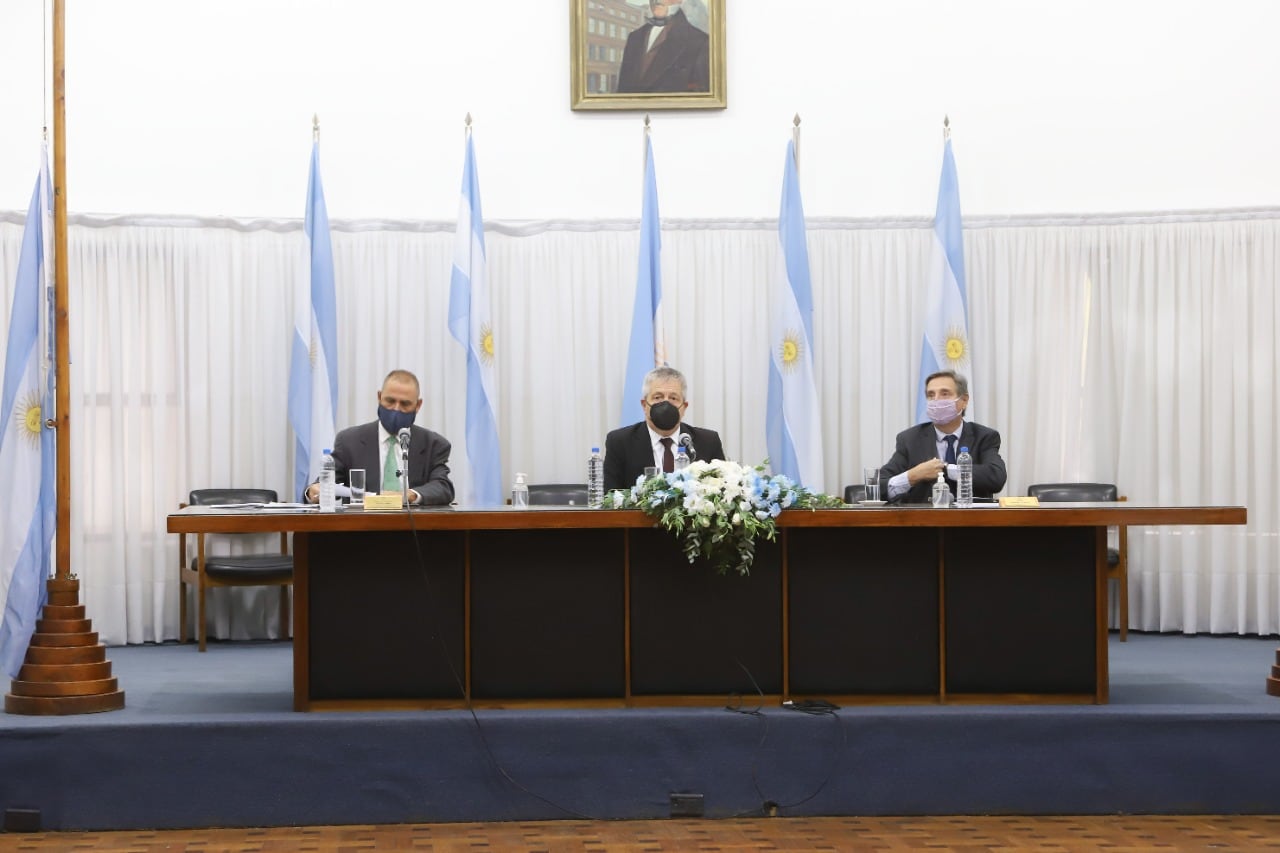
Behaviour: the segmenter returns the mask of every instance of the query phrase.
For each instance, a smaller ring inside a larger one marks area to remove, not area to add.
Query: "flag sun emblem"
[[[18,405],[16,413],[19,417],[16,420],[16,427],[19,433],[19,437],[27,441],[33,446],[38,446],[40,440],[42,425],[40,398],[38,392],[31,390]]]
[[[942,343],[940,355],[942,360],[952,369],[964,366],[968,360],[968,345],[964,330],[957,327],[948,329]]]
[[[480,329],[479,354],[481,360],[486,366],[493,365],[495,357],[495,345],[492,327],[487,323],[482,325]]]
[[[804,355],[804,347],[800,335],[793,330],[788,330],[784,335],[779,348],[780,365],[783,370],[788,372],[797,368]]]

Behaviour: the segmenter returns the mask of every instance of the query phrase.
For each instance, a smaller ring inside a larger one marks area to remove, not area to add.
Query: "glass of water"
[[[350,469],[348,472],[348,478],[351,494],[351,506],[356,507],[363,507],[366,484],[366,473],[364,469]]]
[[[865,499],[869,501],[880,501],[880,471],[879,467],[864,467]]]

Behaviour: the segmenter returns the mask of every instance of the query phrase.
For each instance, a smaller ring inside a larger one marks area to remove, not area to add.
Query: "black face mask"
[[[680,422],[680,409],[669,402],[664,401],[649,406],[649,418],[653,425],[661,430],[669,430],[675,428]]]
[[[392,435],[398,435],[400,429],[412,427],[416,417],[416,412],[403,412],[378,405],[378,418],[385,430]]]

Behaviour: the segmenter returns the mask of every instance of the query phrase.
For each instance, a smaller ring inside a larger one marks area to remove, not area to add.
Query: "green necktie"
[[[383,492],[392,491],[397,492],[401,491],[400,481],[397,475],[398,467],[398,448],[396,436],[387,436],[387,447],[381,488]]]

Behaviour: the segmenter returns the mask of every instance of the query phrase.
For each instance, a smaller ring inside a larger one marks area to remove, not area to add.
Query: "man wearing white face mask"
[[[941,371],[926,378],[925,393],[929,421],[898,433],[894,454],[881,471],[882,482],[886,482],[888,501],[895,503],[927,503],[938,474],[942,470],[954,496],[958,472],[955,462],[962,448],[967,447],[973,461],[973,491],[976,498],[990,498],[1004,487],[1007,477],[1005,464],[999,454],[1001,440],[998,431],[963,419],[969,399],[967,379],[953,371]]]

